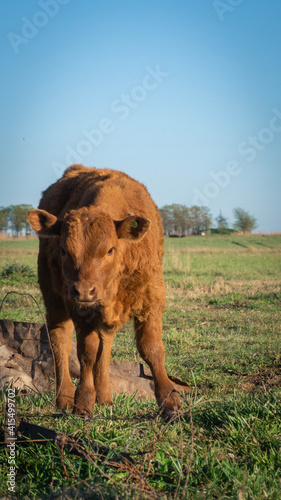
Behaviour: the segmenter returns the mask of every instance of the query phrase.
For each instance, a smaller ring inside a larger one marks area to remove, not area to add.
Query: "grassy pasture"
[[[280,306],[281,236],[255,236],[195,237],[179,239],[165,239],[164,267],[166,284],[167,306],[163,321],[163,339],[166,350],[166,364],[168,373],[182,378],[193,387],[191,395],[182,399],[186,410],[186,419],[167,424],[160,419],[155,402],[144,402],[124,395],[116,397],[114,409],[95,407],[92,419],[83,419],[57,412],[53,407],[53,395],[17,396],[18,415],[26,420],[60,431],[84,442],[84,454],[78,456],[53,444],[43,445],[35,444],[25,447],[17,446],[17,498],[62,498],[62,490],[66,498],[156,498],[279,499],[281,487],[281,421]],[[37,299],[38,305],[30,298],[12,294],[8,296],[1,311],[1,317],[17,320],[42,322],[43,305],[37,283],[36,270],[37,240],[0,241],[0,270],[1,300],[8,291],[29,292]],[[112,353],[116,359],[139,360],[132,332],[132,325],[128,324],[115,337]],[[7,454],[2,447],[0,453],[1,466],[0,479],[2,496],[7,493]],[[115,455],[124,452],[130,454],[131,464],[113,464]],[[91,450],[92,442],[111,448],[106,458]],[[3,429],[3,411],[0,424]]]

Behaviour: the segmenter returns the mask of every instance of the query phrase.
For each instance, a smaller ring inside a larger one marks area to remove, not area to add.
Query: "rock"
[[[1,368],[0,381],[0,388],[11,384],[18,389],[31,390],[35,388],[40,392],[55,391],[53,360],[46,325],[33,323],[15,322],[8,320],[0,320],[0,364]],[[111,359],[109,370],[113,393],[119,394],[123,392],[129,395],[136,393],[141,399],[154,399],[154,385],[151,373],[148,367],[136,362],[120,361]],[[69,360],[71,378],[79,378],[79,364],[76,353],[76,342],[72,340],[72,349]],[[170,377],[179,391],[189,392],[190,388],[186,383],[174,377]]]

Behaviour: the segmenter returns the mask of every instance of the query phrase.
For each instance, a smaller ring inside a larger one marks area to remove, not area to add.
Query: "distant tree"
[[[186,233],[190,228],[191,226],[190,216],[188,207],[184,205],[177,204],[173,204],[171,207],[173,214],[174,230],[179,233],[182,234]]]
[[[174,231],[174,222],[173,213],[171,209],[171,205],[164,205],[160,210],[160,214],[161,214],[164,231],[165,234],[169,234],[170,232]]]
[[[195,205],[190,208],[190,212],[191,226],[193,234],[197,235],[201,234],[202,231],[206,231],[211,227],[212,219],[209,208],[208,208],[204,206],[199,206]]]
[[[184,205],[178,204],[164,205],[160,210],[165,233],[168,234],[175,232],[181,235],[186,234],[192,229],[193,234],[201,234],[202,231],[207,231],[211,227],[212,217],[208,208],[203,206],[194,206],[190,208]]]
[[[190,208],[191,224],[193,234],[200,234],[202,224],[201,217],[201,211],[199,206],[195,205]]]
[[[240,230],[238,231],[243,231],[243,233],[248,232],[250,232],[257,227],[257,223],[256,218],[252,216],[247,212],[244,210],[240,208],[235,208],[233,211],[234,217],[235,219],[234,228]]]
[[[10,208],[10,227],[14,236],[19,236],[23,228],[23,222],[22,211],[19,205],[12,205],[8,208]]]
[[[212,216],[208,207],[202,206],[201,209],[202,228],[202,230],[208,231],[210,229],[212,222]]]
[[[7,232],[9,227],[9,208],[7,207],[0,207],[0,232]]]
[[[26,236],[27,236],[33,233],[34,235],[34,232],[31,227],[26,218],[27,214],[28,211],[33,209],[34,207],[31,205],[27,204],[23,204],[19,206],[21,206],[23,217],[23,221],[22,226]]]
[[[164,228],[164,231],[167,235],[171,232],[177,232],[183,234],[187,232],[191,227],[191,224],[189,210],[187,206],[179,204],[174,204],[170,205],[166,205],[160,209],[160,211]]]
[[[9,211],[9,225],[12,231],[12,235],[19,236],[23,231],[27,234],[30,234],[31,230],[26,220],[27,211],[28,212],[33,207],[30,205],[23,204],[21,205],[12,205],[8,207]]]
[[[223,216],[221,210],[219,214],[215,219],[217,223],[218,231],[221,234],[223,234],[228,227],[228,219],[227,219]]]

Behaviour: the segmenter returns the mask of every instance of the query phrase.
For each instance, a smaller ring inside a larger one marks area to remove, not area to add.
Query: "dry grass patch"
[[[200,297],[205,296],[210,298],[214,296],[232,294],[244,294],[247,296],[255,295],[259,293],[268,294],[268,295],[280,292],[281,285],[279,280],[267,280],[269,281],[260,280],[242,281],[240,280],[236,281],[226,280],[221,277],[215,278],[213,283],[209,285],[198,285],[194,278],[190,277],[182,280],[181,286],[176,287],[167,282],[166,285],[166,293],[167,301],[173,301],[189,299],[196,299]]]

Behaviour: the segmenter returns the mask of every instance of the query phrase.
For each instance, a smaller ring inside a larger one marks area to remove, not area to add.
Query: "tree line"
[[[170,235],[174,234],[179,236],[191,234],[195,235],[199,235],[203,232],[207,233],[210,231],[213,221],[209,208],[202,206],[196,206],[189,207],[180,204],[164,205],[160,210],[165,234]],[[11,205],[7,207],[0,207],[0,231],[13,236],[27,235],[34,234],[26,219],[27,212],[33,208],[32,205],[24,204],[19,205]],[[257,227],[256,219],[247,212],[239,207],[233,210],[234,220],[234,229],[245,232],[250,232]],[[228,225],[228,221],[221,212],[215,219],[216,231],[213,227],[211,232],[216,232],[220,234],[227,234],[231,231]]]
[[[175,233],[181,235],[186,235],[190,233],[195,234],[200,234],[204,231],[208,231],[210,229],[212,222],[212,217],[208,208],[204,206],[196,206],[188,207],[184,205],[176,204],[162,206],[160,210],[165,234],[171,234]]]
[[[202,206],[197,206],[187,207],[186,205],[176,204],[162,206],[160,210],[165,234],[168,235],[177,235],[181,236],[190,234],[197,235],[210,232],[211,227],[213,223],[213,218],[208,207]],[[227,234],[234,230],[242,231],[243,233],[250,232],[257,227],[257,220],[247,212],[241,208],[235,208],[233,211],[234,221],[233,229],[229,229],[228,219],[220,212],[218,216],[215,219],[216,228],[212,228],[212,233]]]
[[[27,212],[33,208],[32,205],[24,204],[18,205],[11,205],[7,207],[0,207],[0,231],[17,237],[21,235],[27,236],[34,233],[26,219]]]

